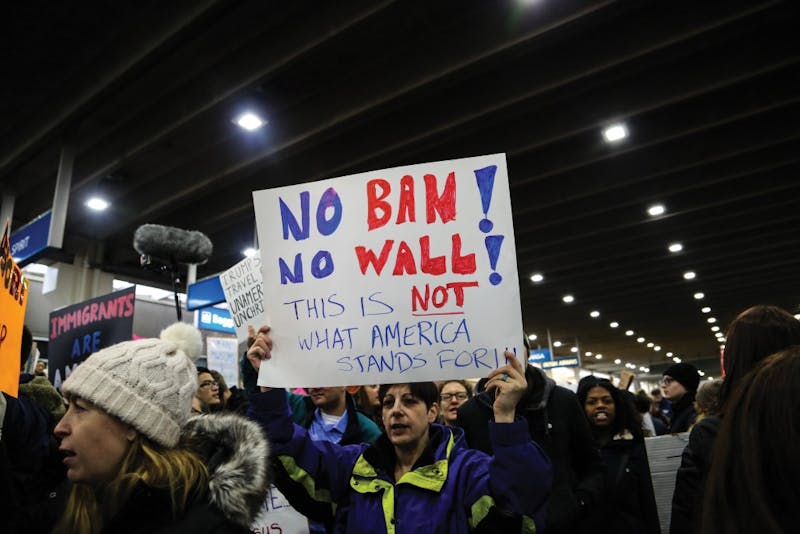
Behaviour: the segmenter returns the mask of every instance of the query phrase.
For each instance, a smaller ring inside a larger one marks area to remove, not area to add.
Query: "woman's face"
[[[53,431],[61,440],[59,451],[66,456],[63,461],[67,468],[67,476],[70,482],[88,484],[95,487],[110,481],[115,477],[126,454],[136,435],[136,431],[87,401],[77,397],[70,398],[68,410]]]
[[[596,386],[588,391],[584,406],[586,415],[591,425],[604,428],[612,426],[615,416],[615,404],[613,398],[608,390],[600,386]]]
[[[382,418],[386,432],[390,440],[395,447],[410,449],[416,448],[423,439],[427,437],[429,424],[435,421],[438,414],[438,405],[434,402],[429,410],[423,401],[413,396],[408,385],[404,384],[390,387],[384,396],[382,407]]]
[[[380,402],[378,394],[379,389],[379,385],[375,384],[376,385],[367,385],[363,386],[366,398],[369,406],[380,407]]]
[[[466,389],[460,382],[446,382],[441,389],[440,395],[443,419],[447,425],[455,425],[457,418],[457,409],[468,399],[468,394]]]

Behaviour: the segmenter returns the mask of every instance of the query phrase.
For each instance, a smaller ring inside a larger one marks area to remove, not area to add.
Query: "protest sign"
[[[223,377],[228,387],[238,386],[238,343],[236,339],[232,338],[206,337],[207,366],[209,369],[218,371]]]
[[[266,323],[266,318],[264,312],[264,302],[260,253],[257,252],[254,256],[245,259],[219,275],[220,282],[233,319],[238,341],[243,342],[247,341],[248,335],[248,324],[257,330],[262,325]]]
[[[503,353],[507,348],[524,358],[523,339],[515,247],[505,155],[493,155],[393,168],[316,182],[253,192],[261,254],[266,313],[270,320],[273,347],[272,358],[262,365],[258,384],[281,387],[351,385],[483,376],[505,363]]]
[[[22,335],[29,288],[29,282],[13,259],[10,244],[10,225],[7,220],[0,244],[0,273],[3,282],[0,288],[0,390],[13,397],[18,395],[19,380],[21,365],[21,353]]]
[[[101,349],[132,338],[133,320],[135,296],[135,286],[95,298],[51,312],[49,319],[48,375],[51,382],[56,388],[60,388],[62,383],[77,365],[84,361],[89,355]]]
[[[308,534],[309,530],[307,518],[295,510],[290,504],[286,498],[276,487],[271,485],[268,489],[263,508],[250,528],[252,534]]]

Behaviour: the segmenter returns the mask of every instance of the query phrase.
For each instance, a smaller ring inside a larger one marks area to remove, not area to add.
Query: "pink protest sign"
[[[479,377],[504,364],[503,350],[517,351],[523,363],[523,337],[513,228],[505,154],[477,157],[392,168],[311,183],[253,192],[261,254],[266,313],[274,343],[273,358],[262,366],[259,384],[273,386],[324,386]]]

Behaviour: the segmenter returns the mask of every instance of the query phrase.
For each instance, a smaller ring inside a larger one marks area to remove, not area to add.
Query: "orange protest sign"
[[[10,225],[7,220],[0,244],[0,277],[3,281],[0,285],[0,390],[14,397],[18,395],[19,378],[21,363],[20,355],[22,339],[22,332],[26,308],[29,285],[29,281],[24,277],[19,267],[14,261],[11,254],[10,239]]]

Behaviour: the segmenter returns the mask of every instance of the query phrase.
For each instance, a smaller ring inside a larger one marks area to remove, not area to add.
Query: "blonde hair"
[[[106,522],[114,517],[126,503],[136,487],[141,483],[152,488],[167,490],[170,496],[173,519],[180,517],[197,491],[207,487],[208,471],[199,455],[187,448],[168,449],[139,434],[133,442],[113,480],[97,489],[85,484],[75,484],[71,490],[65,511],[53,532],[59,534],[98,534]]]

